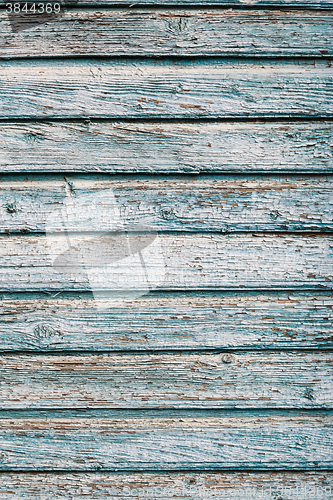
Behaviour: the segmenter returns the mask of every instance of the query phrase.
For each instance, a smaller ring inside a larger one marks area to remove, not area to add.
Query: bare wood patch
[[[0,473],[0,490],[3,500],[12,500],[14,495],[23,499],[43,494],[43,500],[51,500],[55,498],[68,497],[72,494],[88,496],[92,500],[106,500],[113,499],[122,500],[144,498],[152,498],[163,495],[163,499],[194,500],[211,497],[217,500],[224,500],[229,497],[238,500],[245,500],[257,498],[265,494],[274,496],[304,494],[310,491],[319,495],[323,493],[323,498],[331,500],[332,496],[333,480],[332,473],[328,472],[278,473],[274,472],[260,473],[237,472],[231,473],[162,473],[131,473],[125,474],[115,473],[73,473],[69,474],[45,473],[34,474],[24,473]]]

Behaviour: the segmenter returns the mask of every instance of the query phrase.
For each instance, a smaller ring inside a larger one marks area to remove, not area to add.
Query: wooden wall
[[[28,25],[15,32],[5,11],[0,11],[0,430],[0,498],[6,500],[103,499],[272,499],[316,498],[333,499],[333,357],[332,353],[333,285],[333,139],[332,0],[138,0],[133,4],[120,0],[78,0],[46,24]],[[65,226],[76,246],[85,245],[85,232],[98,238],[97,252],[86,250],[95,266],[103,266],[110,256],[100,232],[119,231],[119,225],[110,226],[116,208],[123,232],[144,227],[158,239],[159,253],[150,256],[149,265],[158,280],[150,289],[124,295],[121,285],[127,280],[130,285],[142,262],[133,263],[129,275],[125,260],[98,290],[109,293],[100,305],[84,272],[75,273],[50,261],[50,236],[63,249],[68,239],[59,216],[70,201],[84,201]]]

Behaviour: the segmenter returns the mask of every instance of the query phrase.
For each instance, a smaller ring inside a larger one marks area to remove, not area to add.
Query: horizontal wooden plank
[[[329,352],[301,353],[261,353],[205,354],[136,354],[44,355],[4,355],[0,357],[0,376],[1,384],[0,403],[2,409],[13,409],[120,408],[157,409],[173,408],[177,409],[262,408],[320,408],[333,409],[333,354]]]
[[[244,8],[251,7],[274,7],[283,8],[287,7],[313,9],[331,9],[333,5],[331,0],[245,0],[163,0],[137,0],[134,5],[127,0],[67,0],[61,3],[67,6],[103,6],[110,6],[112,7],[116,5],[129,7],[131,8],[135,6],[156,6],[158,5],[171,7],[171,5],[176,6],[211,6]],[[6,0],[0,0],[0,6],[1,6],[6,4]]]
[[[110,9],[88,9],[77,9],[64,12],[51,22],[20,31],[13,37],[10,22],[5,12],[0,15],[0,57],[7,58],[27,57],[88,56],[127,56],[233,56],[237,55],[280,56],[327,56],[333,54],[333,19],[332,12],[258,10],[184,10]],[[31,20],[24,16],[20,21],[20,26],[28,28]]]
[[[333,117],[333,71],[329,62],[295,61],[267,61],[253,62],[245,60],[218,60],[204,59],[200,60],[157,61],[113,60],[75,60],[3,61],[0,70],[0,118],[6,119],[25,118],[87,118],[91,117],[112,118],[179,118],[296,117]]]
[[[258,123],[252,122],[183,124],[171,123],[133,123],[93,122],[81,123],[73,122],[57,123],[0,123],[0,164],[2,172],[108,172],[112,173],[127,172],[134,173],[227,172],[333,172],[333,124],[329,122],[306,122]]]
[[[237,500],[254,500],[258,498],[265,500],[270,500],[274,498],[304,498],[308,495],[321,500],[333,500],[333,474],[329,472],[312,472],[292,473],[288,472],[252,473],[241,472],[217,473],[200,473],[196,472],[170,473],[103,473],[68,473],[64,474],[44,473],[34,474],[30,473],[0,473],[0,492],[2,500],[11,500],[15,499],[30,500],[39,496],[44,500],[53,500],[57,498],[70,498],[74,491],[76,498],[82,500],[87,497],[91,500],[106,500],[113,499],[122,500],[143,498],[148,499],[155,499],[159,498],[183,500],[187,499],[196,500],[208,499],[223,500],[230,498]]]
[[[84,413],[75,417],[54,412],[21,417],[5,413],[0,420],[0,470],[27,470],[59,470],[107,470],[111,471],[140,470],[226,470],[245,469],[263,470],[300,469],[307,470],[332,469],[333,445],[332,416],[323,414],[286,415],[260,414],[251,415],[212,413],[207,412],[197,414],[173,413],[169,411],[152,414],[124,414],[102,411],[92,414]]]
[[[332,8],[332,0],[311,0],[307,1],[303,0],[201,0],[172,0],[172,2],[169,0],[138,0],[135,5],[171,5],[169,4],[176,5],[215,5],[239,7],[244,6],[251,6],[288,7],[302,7],[310,9],[321,8],[321,9]],[[74,5],[83,5],[87,6],[92,5],[108,5],[106,4],[115,5],[117,4],[122,5],[128,5],[128,0],[78,0]]]
[[[153,233],[140,234],[110,233],[104,236],[76,235],[54,234],[50,236],[0,236],[0,286],[2,291],[49,291],[94,290],[94,296],[98,298],[98,291],[130,291],[141,295],[153,289],[167,290],[248,289],[332,289],[333,236],[327,235],[313,236],[244,234],[223,236],[216,234],[161,234],[154,239]]]
[[[114,229],[117,211],[119,228],[132,230],[141,225],[148,226],[152,230],[163,231],[218,231],[231,233],[242,231],[333,231],[333,177],[267,176],[230,176],[171,177],[109,177],[97,175],[84,178],[72,176],[36,177],[0,177],[0,233],[25,232],[62,231],[64,227],[68,231],[108,231]],[[67,192],[69,184],[72,195],[70,199]],[[71,215],[67,217],[69,201]]]
[[[110,351],[123,351],[173,349],[252,349],[333,348],[333,298],[331,294],[273,293],[230,293],[192,293],[152,294],[134,299],[108,299],[104,304],[104,308],[97,309],[93,298],[78,294],[68,297],[45,298],[45,295],[24,294],[18,297],[5,293],[0,303],[0,351],[57,351],[61,350]]]
[[[287,7],[313,9],[328,9],[332,8],[332,0],[248,0],[168,0],[137,0],[134,5],[167,5],[168,6],[173,5],[177,6],[196,5],[200,7],[205,5],[232,7],[251,7],[255,6],[262,7]],[[68,6],[104,6],[125,5],[130,7],[133,6],[128,0],[66,0],[65,4]]]

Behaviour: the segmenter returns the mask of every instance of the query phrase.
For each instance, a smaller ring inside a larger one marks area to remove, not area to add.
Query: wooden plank
[[[45,298],[44,294],[4,294],[0,304],[0,350],[5,351],[109,351],[218,349],[254,349],[333,348],[333,298],[331,294],[279,293],[197,293],[152,294],[134,299],[109,299],[102,309],[97,309],[92,296],[76,294],[66,297]]]
[[[183,409],[212,409],[235,408],[244,409],[291,408],[295,409],[314,408],[333,408],[333,353],[321,351],[313,353],[295,352],[261,353],[205,354],[140,354],[38,355],[4,355],[0,357],[0,374],[1,384],[0,403],[2,409],[62,409],[111,408],[164,409],[168,408]]]
[[[190,56],[217,56],[256,55],[262,57],[269,56],[327,56],[333,54],[333,18],[331,12],[302,11],[226,10],[182,10],[113,9],[94,8],[87,10],[76,9],[65,12],[48,23],[38,25],[32,29],[24,29],[13,37],[11,27],[6,12],[0,14],[0,57],[5,58],[31,57],[84,56]],[[31,21],[26,16],[27,28]],[[24,26],[25,18],[20,22]]]
[[[117,173],[122,172],[137,173],[222,172],[333,172],[332,140],[333,126],[332,122],[304,122],[260,123],[252,122],[183,124],[171,123],[133,123],[95,122],[79,122],[51,123],[0,123],[0,164],[2,172],[104,172]]]
[[[240,7],[280,7],[284,8],[287,7],[313,9],[331,9],[333,5],[331,0],[246,0],[172,0],[172,2],[169,0],[137,0],[133,5],[127,0],[66,0],[65,5],[68,6],[110,6],[121,5],[129,7],[136,6],[158,5],[175,6],[205,6]]]
[[[30,413],[24,417],[17,413],[4,412],[0,421],[0,451],[1,457],[0,470],[24,470],[28,471],[59,470],[81,471],[104,470],[114,471],[175,470],[233,470],[237,469],[268,470],[294,469],[303,470],[332,470],[333,446],[332,416],[328,414],[272,414],[268,413],[244,414],[228,412],[175,412],[170,411],[153,413],[104,411],[74,413],[58,412]]]
[[[307,117],[333,117],[333,75],[330,62],[296,61],[279,61],[217,60],[205,59],[201,60],[173,61],[165,60],[151,61],[120,60],[80,60],[3,61],[0,70],[0,96],[1,106],[0,115],[1,119],[30,118],[88,118],[93,116],[103,118],[170,118],[175,119],[186,118]]]
[[[60,217],[60,210],[67,214],[69,201],[67,190],[71,186],[70,211],[76,214],[65,221],[66,231],[95,231],[97,226],[100,231],[108,231],[114,223],[116,210],[122,228],[131,230],[141,225],[147,226],[156,231],[199,231],[220,231],[230,233],[244,231],[333,231],[333,177],[267,176],[222,176],[178,177],[166,176],[161,178],[143,176],[129,177],[95,176],[84,177],[64,176],[14,177],[0,177],[0,233],[25,232],[61,231],[64,227],[64,217]],[[52,217],[55,212],[59,212],[59,217]]]
[[[156,237],[149,233],[135,234],[118,233],[93,237],[89,235],[70,235],[54,234],[47,238],[43,236],[1,236],[0,241],[0,286],[2,291],[62,291],[81,290],[131,292],[141,295],[153,289],[168,290],[201,290],[218,289],[222,290],[245,289],[332,289],[333,236],[327,235],[314,236],[241,234],[223,236],[216,234],[162,234]],[[144,248],[145,240],[155,239]],[[134,249],[132,254],[127,252],[128,246]]]
[[[237,500],[247,500],[259,498],[263,500],[270,500],[274,498],[305,498],[309,497],[325,500],[332,500],[333,476],[331,472],[308,472],[296,473],[284,472],[252,473],[246,472],[230,473],[199,473],[195,472],[171,473],[131,473],[127,474],[115,473],[94,473],[41,473],[37,474],[27,473],[0,473],[0,495],[3,500],[12,500],[16,498],[27,500],[40,497],[44,500],[53,500],[57,498],[70,498],[74,491],[77,499],[86,497],[92,500],[106,500],[113,499],[122,500],[143,498],[148,499],[154,499],[158,498],[184,500],[199,500],[206,499],[223,500],[230,498]]]

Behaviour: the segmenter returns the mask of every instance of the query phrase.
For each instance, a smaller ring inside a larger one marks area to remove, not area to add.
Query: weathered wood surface
[[[177,350],[234,349],[252,349],[333,348],[333,298],[331,294],[279,293],[195,293],[152,294],[134,299],[109,299],[102,309],[97,309],[94,300],[86,294],[74,294],[70,297],[58,295],[54,299],[36,294],[4,294],[0,304],[0,351],[74,351],[78,350],[93,351]]]
[[[97,60],[3,61],[0,70],[0,118],[13,119],[18,118],[88,118],[93,116],[103,118],[170,118],[174,119],[187,118],[305,117],[333,117],[333,72],[330,62],[296,61],[276,61],[218,60],[204,59],[202,60],[173,61]]]
[[[130,473],[126,474],[116,473],[96,472],[94,473],[67,473],[63,474],[41,473],[37,474],[27,473],[0,473],[0,493],[2,500],[12,500],[16,499],[29,500],[40,497],[44,500],[49,500],[69,498],[75,493],[75,500],[99,500],[154,499],[201,500],[205,499],[224,500],[231,498],[235,500],[270,500],[274,498],[283,498],[288,499],[309,497],[325,500],[333,500],[333,474],[329,472],[280,473],[276,472],[258,473],[239,472],[219,473],[200,473],[196,472],[170,473]]]
[[[117,216],[120,229],[132,229],[142,225],[158,231],[218,231],[231,233],[242,231],[333,231],[333,177],[327,176],[316,177],[284,176],[230,176],[170,177],[108,177],[99,175],[86,177],[71,176],[35,177],[20,176],[0,177],[0,233],[23,232],[62,231],[65,227],[67,231],[95,231],[97,227],[101,231],[107,231],[113,228]],[[68,185],[71,191],[70,209],[73,215],[53,217],[54,212],[63,209],[64,214],[68,214]]]
[[[170,290],[245,289],[332,289],[333,251],[333,236],[327,235],[314,236],[241,234],[224,236],[216,234],[160,234],[151,244],[134,254],[124,257],[127,241],[123,237],[101,236],[71,235],[68,241],[68,235],[54,234],[47,238],[43,236],[0,236],[0,286],[2,291],[65,291],[78,290],[125,291],[146,292],[150,289]],[[140,247],[142,235],[132,234],[131,245]],[[64,264],[59,264],[58,256]]]
[[[319,408],[333,409],[333,354],[329,352],[307,353],[297,352],[261,353],[205,354],[136,354],[42,355],[4,355],[0,357],[0,378],[1,382],[0,405],[3,410],[32,408],[37,410],[44,409],[128,408],[147,409],[213,409],[234,408],[247,409],[288,408],[292,409]]]
[[[75,417],[75,412],[30,412],[24,417],[17,413],[3,412],[0,421],[0,470],[24,470],[28,471],[59,470],[81,471],[104,470],[114,471],[175,470],[233,470],[237,469],[270,470],[292,469],[305,470],[331,470],[333,461],[333,441],[332,418],[330,413],[298,413],[270,414],[268,409],[263,413],[201,412],[192,411],[190,415],[186,412],[122,412],[108,411],[79,412]]]
[[[114,173],[125,172],[134,173],[225,172],[333,172],[333,123],[327,122],[241,123],[203,123],[198,124],[182,123],[133,123],[93,122],[31,123],[0,123],[0,167],[2,172],[107,172]]]
[[[64,5],[77,7],[78,6],[108,6],[122,5],[131,8],[138,5],[146,6],[149,5],[165,5],[169,7],[172,5],[181,7],[188,5],[193,6],[197,5],[198,7],[205,6],[240,7],[244,8],[249,7],[287,7],[313,9],[331,9],[333,6],[332,0],[171,0],[137,0],[134,5],[127,0],[66,0]],[[6,4],[6,0],[0,0],[0,6]]]
[[[6,13],[0,14],[0,58],[76,56],[122,56],[126,55],[135,56],[220,56],[253,55],[262,57],[269,56],[327,56],[333,54],[333,17],[331,12],[302,11],[224,10],[194,10],[174,9],[162,10],[132,9],[114,10],[97,8],[86,10],[70,10],[48,23],[38,25],[32,29],[25,29],[14,36]],[[29,17],[25,15],[21,22],[23,27],[25,21],[31,24]]]

